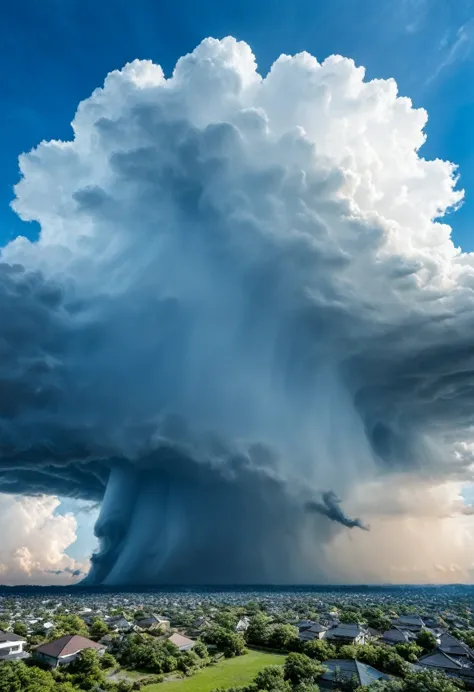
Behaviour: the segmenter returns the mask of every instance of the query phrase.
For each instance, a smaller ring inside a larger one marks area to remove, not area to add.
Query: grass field
[[[143,692],[208,692],[217,687],[228,687],[247,684],[263,668],[269,665],[283,665],[286,656],[271,653],[255,651],[249,651],[246,655],[229,659],[225,659],[216,664],[203,669],[190,678],[150,685],[143,688]]]

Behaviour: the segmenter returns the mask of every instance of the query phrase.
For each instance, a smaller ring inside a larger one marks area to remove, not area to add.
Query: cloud
[[[5,527],[0,547],[0,584],[13,584],[18,583],[27,584],[74,583],[87,567],[68,556],[65,551],[76,539],[77,522],[71,514],[61,515],[54,513],[60,505],[58,498],[52,496],[22,497],[0,494],[0,524]]]
[[[108,75],[105,84],[79,105],[73,122],[74,140],[45,142],[20,158],[21,176],[13,206],[22,219],[39,221],[42,233],[35,243],[19,237],[3,249],[0,276],[1,344],[0,490],[12,493],[64,495],[103,503],[96,530],[100,545],[88,580],[101,583],[313,581],[332,577],[335,568],[324,549],[347,534],[368,546],[372,532],[346,532],[348,525],[363,528],[370,517],[351,503],[358,487],[403,475],[412,482],[460,480],[470,474],[473,416],[473,315],[474,260],[454,246],[443,216],[463,202],[453,163],[421,157],[427,114],[398,93],[394,80],[365,80],[364,69],[338,55],[319,62],[307,53],[278,58],[267,75],[259,75],[250,46],[228,38],[204,40],[192,54],[180,58],[170,78],[150,61],[135,61]]]
[[[371,534],[351,533],[350,537],[341,533],[325,546],[325,558],[330,563],[334,578],[339,581],[355,583],[454,583],[472,583],[474,576],[474,528],[468,507],[461,501],[462,484],[453,482],[433,484],[428,482],[418,482],[409,477],[393,477],[389,480],[381,480],[359,486],[351,500],[351,511],[363,511],[370,520]]]
[[[472,42],[474,35],[474,20],[471,19],[460,26],[456,32],[454,38],[450,39],[449,35],[444,37],[441,46],[443,56],[435,71],[428,80],[429,83],[436,79],[440,74],[444,70],[455,63],[461,61],[468,59],[472,53]]]
[[[305,509],[309,512],[314,512],[326,516],[330,519],[339,523],[348,528],[354,528],[356,527],[365,530],[369,530],[368,527],[363,524],[360,519],[351,519],[345,515],[341,508],[339,499],[333,491],[329,491],[322,494],[322,501],[310,501],[305,504]]]

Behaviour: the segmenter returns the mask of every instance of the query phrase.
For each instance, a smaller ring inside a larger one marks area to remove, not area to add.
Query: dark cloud
[[[369,527],[363,524],[360,519],[351,519],[344,513],[341,507],[341,501],[333,491],[327,491],[322,494],[322,501],[306,501],[305,508],[307,512],[320,514],[330,519],[339,523],[348,528],[357,528],[368,531]]]

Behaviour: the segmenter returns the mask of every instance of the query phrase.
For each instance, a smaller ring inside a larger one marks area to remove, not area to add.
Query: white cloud
[[[350,510],[362,513],[372,526],[370,533],[357,532],[339,534],[325,548],[328,561],[339,581],[355,583],[472,583],[474,579],[474,524],[472,516],[464,516],[463,511],[466,507],[461,494],[462,483],[443,483],[434,485],[420,482],[406,476],[359,486],[351,499]]]
[[[54,513],[61,504],[58,498],[50,496],[28,497],[17,497],[0,493],[0,525],[2,529],[2,538],[0,542],[0,584],[68,584],[77,582],[88,568],[85,561],[81,563],[68,556],[65,551],[76,541],[77,522],[72,514],[62,515]],[[74,574],[78,569],[82,574]]]

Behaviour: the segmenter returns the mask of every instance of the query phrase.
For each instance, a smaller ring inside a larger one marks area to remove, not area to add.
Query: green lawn
[[[190,678],[146,686],[142,689],[147,692],[208,692],[217,687],[228,687],[247,684],[263,668],[269,665],[283,665],[286,656],[271,653],[255,651],[249,651],[248,654],[230,659],[225,659],[216,664],[203,669]]]

